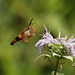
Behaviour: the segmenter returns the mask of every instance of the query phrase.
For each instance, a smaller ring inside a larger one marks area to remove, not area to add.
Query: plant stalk
[[[56,66],[54,75],[56,75],[57,70],[58,68],[59,62],[59,58],[57,58]]]

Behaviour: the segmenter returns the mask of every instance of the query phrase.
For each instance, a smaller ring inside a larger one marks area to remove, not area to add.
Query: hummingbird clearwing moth
[[[29,40],[28,40],[34,33],[34,27],[32,26],[31,25],[33,18],[32,18],[27,28],[23,29],[21,33],[11,42],[11,46],[12,44],[14,46],[16,42],[20,41],[21,40],[26,41],[24,42],[29,42]]]

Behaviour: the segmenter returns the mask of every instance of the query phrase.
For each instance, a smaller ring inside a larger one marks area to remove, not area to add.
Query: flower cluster
[[[53,37],[45,26],[44,27],[46,31],[45,35],[44,33],[42,38],[43,39],[41,39],[37,42],[35,46],[37,47],[39,44],[39,53],[41,53],[41,49],[42,49],[44,45],[47,45],[49,49],[49,51],[54,52],[61,55],[70,55],[75,56],[75,39],[72,34],[71,38],[68,40],[67,41],[67,36],[66,36],[63,38],[60,37],[61,35],[60,31],[59,34],[58,38],[53,38]]]

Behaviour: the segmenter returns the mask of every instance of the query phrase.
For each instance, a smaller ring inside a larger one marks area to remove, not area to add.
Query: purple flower
[[[74,41],[75,43],[75,39],[72,35],[71,38],[68,40],[66,40],[63,42],[62,43],[66,49],[66,50],[71,51],[73,57],[74,55],[75,57],[75,45]]]
[[[75,45],[74,41],[75,43],[75,39],[72,35],[71,37],[68,41],[67,38],[67,36],[63,38],[61,38],[61,34],[59,30],[59,34],[58,38],[53,38],[53,37],[45,26],[44,27],[46,31],[45,35],[44,33],[42,39],[41,39],[35,44],[36,48],[39,44],[39,53],[41,53],[41,49],[42,49],[44,45],[50,46],[54,44],[58,44],[61,45],[62,44],[67,51],[67,54],[71,51],[72,56],[75,56]]]
[[[39,53],[41,53],[41,50],[45,44],[48,44],[49,42],[47,39],[42,39],[37,42],[36,45],[35,45],[36,47],[39,45]],[[40,44],[40,45],[39,44]]]

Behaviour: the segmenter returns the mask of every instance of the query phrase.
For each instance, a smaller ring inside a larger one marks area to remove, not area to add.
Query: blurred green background
[[[38,60],[35,62],[36,57],[39,55],[38,52],[38,48],[35,47],[36,42],[38,41],[41,36],[38,34],[42,34],[44,30],[43,24],[46,25],[47,28],[50,29],[51,33],[54,37],[57,37],[58,35],[58,29],[60,28],[62,32],[62,36],[68,35],[68,39],[72,34],[75,34],[75,0],[0,0],[0,75],[52,75],[49,73],[54,70],[54,66],[46,59],[44,61],[43,57]],[[30,38],[28,43],[24,42],[20,42],[22,41],[16,43],[15,46],[11,46],[10,44],[13,39],[20,33],[22,29],[28,25],[32,17],[34,18],[33,23],[37,23],[39,25],[33,25],[35,28],[35,35],[39,38],[37,38],[33,36]],[[75,67],[72,66],[72,63],[73,62],[69,61],[65,64],[64,63],[63,68],[61,72],[62,74],[64,71],[64,75],[75,75]],[[54,59],[51,59],[53,64],[55,65],[55,61],[57,61],[53,58]],[[42,50],[43,54],[45,51],[46,50]],[[40,30],[39,28],[40,26]]]

